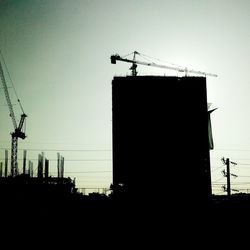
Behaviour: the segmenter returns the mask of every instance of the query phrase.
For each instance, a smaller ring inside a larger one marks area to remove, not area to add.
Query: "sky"
[[[115,66],[110,63],[110,56],[117,53],[122,56],[137,51],[148,56],[153,63],[171,63],[192,69],[218,74],[218,77],[207,77],[207,98],[212,108],[218,108],[211,116],[215,150],[211,150],[211,167],[213,187],[213,193],[223,194],[222,186],[227,183],[221,172],[225,167],[221,160],[222,156],[239,164],[231,167],[231,171],[237,178],[232,177],[232,188],[246,193],[250,187],[250,83],[248,74],[250,47],[250,2],[246,0],[172,0],[139,0],[135,1],[107,0],[0,0],[0,47],[19,98],[27,115],[26,124],[27,139],[19,141],[19,169],[22,169],[22,149],[28,149],[27,159],[33,161],[36,172],[38,154],[44,152],[46,158],[50,160],[51,175],[56,176],[56,164],[57,152],[65,158],[65,175],[76,180],[77,188],[108,188],[112,182],[112,114],[111,83],[113,76],[122,76],[130,74],[128,63],[118,62]],[[4,157],[4,149],[10,149],[10,132],[14,131],[2,87],[0,89],[0,162]],[[181,75],[176,71],[143,66],[138,66],[139,75]],[[20,112],[10,80],[6,78],[16,116],[19,121]],[[147,57],[139,59],[143,61]]]

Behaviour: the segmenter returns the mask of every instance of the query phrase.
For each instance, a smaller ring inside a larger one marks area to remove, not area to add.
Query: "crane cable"
[[[150,56],[140,53],[139,54],[142,58],[144,55],[144,59],[148,58],[151,60],[155,60],[162,63],[167,64],[181,68],[183,68],[183,67],[177,64],[167,61],[154,57]],[[150,61],[148,59],[146,60]],[[155,63],[153,62],[152,62],[153,64]]]
[[[148,60],[147,58],[151,59],[152,60],[156,60],[160,62],[162,62],[166,64],[172,65],[172,66],[176,67],[176,71],[177,70],[180,72],[185,72],[186,77],[189,74],[187,73],[201,74],[206,76],[208,75],[217,77],[217,75],[216,74],[208,73],[200,71],[195,70],[191,68],[184,67],[177,64],[166,61],[153,57],[137,52],[137,54],[141,56],[143,58],[147,60]],[[156,63],[152,62],[150,63],[153,65]]]
[[[124,56],[121,57],[124,58],[125,58],[135,53],[133,52],[130,53]]]
[[[18,97],[15,87],[13,82],[9,71],[7,66],[2,52],[0,48],[0,55],[2,59],[2,61],[3,63],[9,78],[11,83],[12,87],[14,90],[15,95],[21,109],[23,114],[24,114],[24,111],[21,103],[19,98]]]
[[[175,67],[179,68],[179,70],[184,70],[188,68],[184,68],[184,67],[174,63],[160,59],[155,57],[149,56],[139,52],[136,53],[139,55],[139,56],[153,65],[157,64],[153,61],[157,61],[163,63],[167,66],[167,65],[171,65]],[[130,53],[122,57],[123,58],[125,58],[135,53],[133,52],[131,53]]]

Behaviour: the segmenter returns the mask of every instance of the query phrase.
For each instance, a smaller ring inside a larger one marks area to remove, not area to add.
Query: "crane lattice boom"
[[[121,57],[119,54],[111,55],[110,59],[112,64],[116,64],[116,61],[120,61],[132,63],[132,65],[130,69],[132,70],[132,75],[135,76],[137,75],[137,70],[136,72],[137,64],[138,64],[155,67],[168,69],[173,70],[175,70],[179,72],[185,72],[186,76],[189,73],[197,74],[206,76],[210,76],[217,77],[217,75],[212,73],[209,73],[201,71],[194,70],[186,68],[170,66],[158,64],[152,62],[150,63],[136,60],[135,57],[136,55],[140,55],[140,53],[136,51],[134,51],[133,54],[134,54],[133,59],[129,59]]]
[[[12,104],[10,98],[8,91],[8,89],[4,75],[2,65],[0,61],[0,75],[3,87],[3,88],[5,95],[6,99],[10,114],[10,118],[11,117],[14,128],[15,129],[17,128],[17,124],[14,113]]]

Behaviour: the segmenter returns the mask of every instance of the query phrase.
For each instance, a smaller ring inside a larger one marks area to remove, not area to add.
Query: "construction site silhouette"
[[[218,219],[221,213],[228,214],[232,211],[238,211],[243,217],[250,207],[250,200],[248,196],[232,196],[230,200],[225,196],[219,197],[211,194],[210,151],[213,147],[212,141],[210,113],[207,106],[206,77],[125,76],[113,78],[112,85],[113,141],[113,181],[110,186],[111,191],[109,195],[94,193],[87,195],[78,192],[74,181],[68,177],[64,177],[62,164],[57,177],[50,177],[48,161],[45,161],[45,166],[41,165],[44,160],[41,156],[36,177],[24,168],[23,173],[15,176],[4,176],[0,178],[0,189],[1,211],[9,225],[28,225],[33,228],[46,227],[52,222],[57,229],[79,225],[84,225],[83,231],[98,228],[120,228],[133,227],[134,231],[138,230],[153,231],[158,223],[169,227],[189,230],[191,224],[197,230],[208,226]]]

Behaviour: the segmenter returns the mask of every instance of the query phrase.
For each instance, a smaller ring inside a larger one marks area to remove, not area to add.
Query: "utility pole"
[[[224,157],[221,159],[224,165],[226,165],[226,171],[224,170],[223,169],[222,174],[225,176],[223,177],[227,177],[227,187],[223,186],[224,191],[227,191],[228,197],[229,199],[231,196],[231,191],[235,191],[239,192],[239,190],[233,189],[231,189],[231,183],[230,179],[231,175],[234,177],[238,177],[237,175],[233,174],[230,173],[230,164],[235,165],[237,165],[237,163],[230,161],[229,158],[227,158],[225,159]]]
[[[229,158],[226,158],[226,163],[227,175],[226,173],[227,179],[227,190],[228,198],[232,197],[231,196],[231,191],[230,176],[230,162]]]

